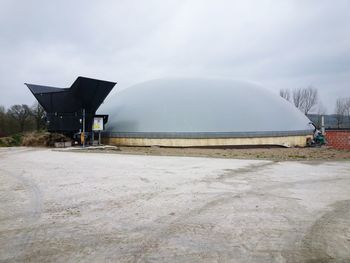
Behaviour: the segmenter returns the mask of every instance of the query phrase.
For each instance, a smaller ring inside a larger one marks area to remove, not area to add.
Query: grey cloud
[[[0,55],[1,59],[0,72],[0,104],[7,106],[16,103],[33,103],[34,99],[22,82],[28,82],[67,87],[77,76],[81,75],[118,81],[118,89],[123,89],[140,81],[164,77],[219,77],[245,79],[258,82],[277,93],[279,88],[286,87],[290,88],[312,84],[319,88],[324,105],[331,109],[337,96],[349,96],[350,64],[350,18],[347,13],[350,8],[350,1],[345,0],[333,1],[227,1],[223,0],[213,1],[162,1],[158,0],[146,1],[6,1],[0,2]]]

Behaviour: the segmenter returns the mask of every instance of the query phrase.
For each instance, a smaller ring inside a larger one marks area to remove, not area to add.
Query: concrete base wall
[[[292,136],[270,137],[241,138],[202,138],[198,139],[192,138],[185,139],[187,138],[103,138],[103,143],[105,144],[121,146],[153,146],[176,147],[196,147],[219,146],[228,146],[251,145],[278,145],[286,147],[292,147],[297,146],[302,147],[306,146],[307,139],[313,137],[310,135],[306,135],[302,136]]]

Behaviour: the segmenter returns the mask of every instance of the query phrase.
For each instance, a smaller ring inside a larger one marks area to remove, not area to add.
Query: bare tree
[[[309,88],[303,89],[302,93],[303,95],[303,106],[304,114],[307,115],[312,108],[316,105],[317,105],[318,99],[318,93],[317,89],[311,86],[307,87]]]
[[[290,90],[288,89],[280,89],[279,94],[280,96],[288,101],[290,101],[291,97]]]
[[[296,108],[300,109],[301,110],[302,110],[304,106],[303,93],[303,89],[301,88],[297,88],[299,89],[294,89],[292,93],[293,101],[294,104]]]
[[[344,98],[338,98],[336,102],[335,112],[337,121],[337,127],[340,128],[344,120],[344,117],[346,113],[347,103],[346,99]]]
[[[294,89],[292,94],[293,100],[294,105],[306,115],[307,115],[312,108],[316,105],[317,105],[318,99],[318,93],[317,89],[311,86],[310,86],[306,88],[300,88]]]
[[[45,112],[42,106],[37,102],[31,107],[31,113],[35,121],[36,130],[38,131],[45,127]]]
[[[348,121],[350,122],[350,97],[346,97],[348,98],[345,98],[346,110],[345,109],[346,113],[347,117],[348,117]]]
[[[28,105],[23,104],[21,105],[12,105],[8,111],[8,115],[18,122],[20,129],[21,133],[22,131],[23,133],[26,120],[30,117],[31,113],[31,111]]]

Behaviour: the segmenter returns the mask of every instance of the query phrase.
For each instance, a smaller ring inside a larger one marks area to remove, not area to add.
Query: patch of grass
[[[11,136],[14,142],[15,146],[20,146],[22,144],[23,136],[22,134],[15,134]]]
[[[23,135],[21,134],[14,134],[14,135],[7,137],[0,138],[0,147],[9,147],[20,146],[22,145]]]
[[[51,147],[53,146],[55,142],[63,142],[70,141],[70,139],[63,135],[62,134],[52,133],[41,131],[43,132],[32,132],[21,134],[15,134],[11,136],[0,138],[0,147],[4,147],[25,146],[34,146],[47,147]]]

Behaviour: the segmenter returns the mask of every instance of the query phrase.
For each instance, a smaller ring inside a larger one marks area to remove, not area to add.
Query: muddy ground
[[[158,156],[149,156],[124,154],[73,152],[34,148],[0,148],[0,262],[350,262],[350,161],[304,161],[244,160],[217,158]]]
[[[112,153],[145,155],[166,156],[182,156],[205,157],[225,158],[244,159],[257,159],[281,161],[306,160],[350,160],[350,150],[338,150],[326,147],[304,148],[284,148],[280,147],[266,148],[180,148],[158,147],[108,147],[98,149],[92,148],[85,150],[92,152],[103,152]]]

